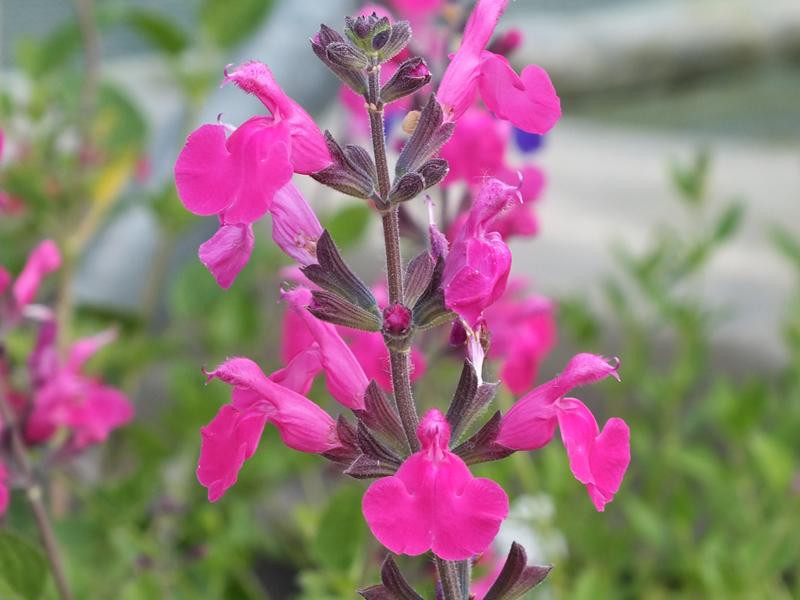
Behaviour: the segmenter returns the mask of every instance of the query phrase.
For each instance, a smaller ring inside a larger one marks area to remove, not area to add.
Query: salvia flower
[[[395,475],[379,479],[370,486],[364,496],[362,506],[365,518],[376,538],[391,551],[399,554],[418,555],[430,550],[444,560],[464,560],[483,552],[491,543],[508,511],[508,497],[497,483],[488,479],[473,477],[465,463],[449,450],[450,428],[444,415],[436,409],[432,409],[422,419],[417,434],[423,448],[406,459]]]
[[[524,131],[543,134],[550,130],[561,116],[560,101],[546,72],[540,66],[528,65],[518,76],[505,57],[485,50],[499,19],[506,8],[508,0],[479,0],[468,21],[461,45],[445,72],[437,92],[437,97],[443,108],[447,119],[454,121],[459,119],[474,102],[478,94],[486,105],[498,118],[509,121]]]
[[[333,325],[319,320],[307,310],[312,300],[311,291],[307,288],[300,286],[292,290],[283,293],[283,297],[305,327],[304,327],[319,349],[321,363],[326,375],[326,384],[331,395],[341,404],[352,409],[364,409],[364,393],[369,383],[366,374],[351,350]]]
[[[511,266],[511,252],[499,233],[491,231],[491,223],[501,212],[520,201],[518,189],[493,178],[487,178],[480,190],[465,222],[455,235],[445,262],[443,281],[444,294],[447,307],[458,314],[474,329],[483,311],[503,295]]]
[[[248,260],[253,246],[252,224],[269,212],[277,195],[285,210],[286,194],[299,195],[286,190],[293,173],[310,174],[324,169],[331,161],[323,135],[307,112],[281,89],[266,65],[256,62],[249,62],[230,72],[226,72],[226,79],[245,91],[259,98],[271,114],[254,116],[236,129],[220,123],[203,125],[190,134],[175,164],[175,179],[179,197],[188,211],[200,215],[218,215],[221,229],[201,247],[200,257],[222,287],[230,286],[238,273]]]
[[[197,473],[198,481],[208,489],[208,499],[214,503],[235,483],[243,463],[255,453],[266,423],[272,423],[278,430],[283,442],[289,447],[302,452],[321,453],[339,447],[334,420],[322,409],[305,396],[318,367],[319,358],[314,351],[298,355],[286,368],[267,377],[254,362],[246,358],[231,358],[206,375],[210,379],[218,378],[233,387],[231,402],[223,406],[211,422],[201,430],[202,441]]]
[[[610,362],[600,356],[589,354],[578,354],[571,359],[562,373],[553,379],[535,388],[518,400],[502,419],[495,443],[513,450],[533,450],[544,446],[552,439],[556,426],[560,427],[562,440],[567,451],[572,472],[576,479],[585,485],[592,501],[598,511],[603,511],[606,503],[610,502],[619,488],[630,461],[630,433],[627,424],[619,418],[610,418],[601,432],[591,411],[580,401],[566,396],[573,388],[597,382],[609,376],[619,379],[617,372],[619,361]]]
[[[282,251],[301,265],[305,266],[316,263],[316,243],[324,231],[314,212],[298,188],[290,182],[275,194],[270,210],[272,218],[272,239]]]
[[[36,350],[29,361],[33,379],[37,384],[33,397],[31,411],[25,425],[25,439],[30,443],[39,443],[47,441],[60,429],[65,429],[70,435],[68,449],[74,451],[105,441],[111,431],[129,422],[133,417],[133,409],[127,398],[121,391],[85,374],[83,368],[88,360],[99,350],[115,338],[115,333],[111,330],[74,342],[68,350],[65,362],[58,362],[54,346],[56,337],[53,323],[45,323],[40,330],[40,336]]]
[[[11,287],[11,291],[18,310],[20,310],[32,302],[44,278],[61,266],[61,256],[58,248],[53,240],[44,240],[37,245],[29,255],[25,265]],[[0,275],[0,294],[10,282],[10,275],[4,271]]]

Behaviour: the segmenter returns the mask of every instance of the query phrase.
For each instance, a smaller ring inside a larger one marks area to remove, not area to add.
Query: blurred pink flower
[[[0,459],[0,518],[4,515],[7,509],[9,502],[9,491],[7,481],[8,477],[8,473],[4,463]],[[2,425],[1,420],[0,425]]]
[[[557,424],[560,428],[562,440],[566,448],[572,472],[576,479],[585,485],[592,501],[598,511],[603,511],[606,503],[610,502],[619,488],[630,461],[630,433],[627,424],[619,418],[610,418],[601,432],[594,417],[587,407],[577,399],[564,397],[574,388],[599,381],[609,376],[619,379],[617,372],[619,363],[616,359],[610,363],[603,357],[591,354],[578,354],[571,359],[562,373],[553,379],[535,388],[516,402],[502,419],[496,443],[514,450],[532,450],[545,446],[552,438]]]
[[[498,233],[491,231],[492,222],[500,213],[520,200],[518,189],[493,178],[488,178],[484,182],[463,225],[455,234],[446,259],[443,277],[443,284],[446,306],[461,316],[471,328],[475,329],[483,310],[499,299],[504,292],[511,265],[511,252]]]
[[[87,446],[103,442],[112,430],[129,422],[133,417],[133,409],[126,397],[122,392],[84,374],[82,370],[86,362],[101,348],[115,338],[113,330],[76,341],[68,350],[66,361],[60,364],[57,360],[53,346],[56,338],[51,324],[46,323],[40,331],[40,338],[30,362],[33,379],[37,384],[33,395],[32,408],[25,427],[25,439],[31,443],[40,443],[50,439],[59,428],[64,428],[72,434],[67,445],[70,450],[77,451]]]
[[[450,141],[441,148],[440,156],[448,161],[450,170],[442,185],[447,186],[462,180],[471,185],[477,185],[483,177],[496,175],[503,167],[506,148],[510,140],[511,130],[508,123],[495,119],[486,111],[476,106],[471,106],[461,117]]]
[[[61,256],[57,246],[52,240],[44,240],[37,245],[30,254],[24,267],[12,286],[12,293],[18,309],[21,309],[32,302],[43,279],[61,266]],[[8,285],[8,272],[4,275],[0,274],[0,290]],[[5,285],[1,282],[5,278]]]
[[[446,70],[438,89],[437,96],[444,109],[446,118],[452,121],[458,120],[475,101],[478,93],[486,105],[498,118],[509,121],[524,131],[542,134],[550,130],[561,116],[560,101],[547,74],[540,66],[528,65],[518,76],[505,57],[485,50],[499,19],[506,8],[508,0],[479,0],[468,21],[461,45]]]
[[[416,432],[423,448],[407,458],[395,475],[379,479],[369,487],[363,498],[362,507],[365,518],[376,538],[391,551],[399,554],[418,555],[431,550],[439,557],[448,560],[463,560],[485,551],[496,535],[501,523],[508,513],[508,497],[498,484],[488,479],[473,477],[464,461],[449,450],[450,428],[443,414],[436,409],[431,409],[423,418]]]
[[[269,422],[275,425],[283,442],[289,447],[302,452],[321,453],[339,447],[334,420],[322,409],[305,396],[318,367],[319,357],[313,352],[299,354],[286,368],[267,377],[254,362],[246,358],[231,358],[206,375],[209,379],[218,378],[233,387],[231,402],[223,406],[211,422],[201,430],[202,440],[197,472],[198,481],[208,489],[208,501],[215,502],[235,483],[243,463],[252,456],[257,448],[265,425]]]
[[[553,302],[546,298],[526,293],[526,283],[524,279],[517,278],[509,283],[504,295],[484,312],[484,320],[491,334],[491,344],[489,350],[489,358],[501,361],[500,380],[515,394],[521,394],[534,385],[540,361],[553,349],[556,338],[556,327]]]
[[[436,12],[440,11],[444,3],[444,0],[390,0],[391,5],[400,15],[413,21],[426,17]]]

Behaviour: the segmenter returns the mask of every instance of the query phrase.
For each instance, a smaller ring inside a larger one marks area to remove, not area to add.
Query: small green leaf
[[[234,2],[227,0],[204,0],[201,10],[201,21],[212,40],[224,49],[229,49],[245,39],[262,23],[273,5],[273,0],[238,0]]]
[[[14,599],[34,600],[41,597],[47,577],[47,569],[44,557],[39,549],[13,533],[5,531],[0,533],[0,588],[5,587],[12,596],[9,600]]]
[[[142,9],[132,9],[125,14],[124,21],[136,32],[155,48],[164,53],[173,56],[179,54],[188,46],[189,42],[185,32],[175,23],[159,13]]]
[[[355,203],[347,206],[338,211],[326,219],[324,225],[331,235],[338,247],[345,248],[354,245],[361,240],[366,231],[372,212],[365,204],[359,203]]]

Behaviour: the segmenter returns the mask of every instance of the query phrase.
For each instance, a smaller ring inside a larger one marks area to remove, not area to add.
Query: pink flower
[[[212,274],[220,287],[227,289],[232,285],[237,275],[249,260],[254,246],[254,237],[252,224],[221,225],[214,236],[200,246],[198,254],[201,261]]]
[[[539,230],[539,222],[533,210],[534,204],[540,198],[546,182],[545,176],[541,169],[532,165],[523,166],[519,171],[506,167],[502,168],[494,175],[509,185],[517,184],[521,176],[520,194],[522,198],[522,204],[517,204],[496,219],[492,225],[492,230],[497,231],[505,241],[515,236],[528,237],[536,235]]]
[[[484,316],[487,327],[491,333],[490,358],[502,361],[500,378],[513,394],[520,394],[534,386],[540,361],[548,354],[555,344],[556,328],[553,303],[544,297],[525,295],[526,282],[522,279],[517,279],[510,282],[504,295],[492,306],[486,309]]]
[[[511,266],[511,252],[498,233],[491,231],[492,221],[504,210],[520,200],[517,188],[509,186],[494,178],[489,178],[483,184],[464,224],[456,233],[445,262],[443,283],[446,306],[460,315],[474,330],[482,312],[503,295]]]
[[[506,147],[510,139],[511,130],[509,124],[495,119],[486,111],[474,106],[468,109],[460,119],[451,139],[440,151],[440,156],[448,161],[450,170],[442,185],[447,186],[462,180],[474,186],[482,178],[488,175],[496,175],[503,167]]]
[[[422,446],[421,450],[411,455],[402,465],[395,475],[377,480],[368,489],[363,498],[362,507],[365,518],[376,538],[391,551],[399,554],[418,555],[430,550],[439,557],[448,560],[460,560],[467,559],[486,550],[498,532],[501,523],[508,513],[508,497],[500,486],[489,479],[473,477],[464,461],[449,450],[450,428],[443,414],[434,408],[427,413],[420,424],[417,434]]]
[[[496,443],[514,450],[532,450],[544,446],[552,439],[556,425],[560,427],[562,440],[566,448],[572,472],[576,479],[585,485],[592,501],[598,511],[603,511],[606,503],[610,502],[619,488],[630,461],[630,433],[627,424],[619,418],[610,418],[601,432],[594,417],[587,407],[577,399],[564,397],[574,388],[599,381],[609,376],[617,378],[618,360],[611,363],[599,355],[578,354],[570,360],[563,372],[555,378],[537,387],[517,401],[502,419]]]
[[[405,17],[413,20],[417,20],[428,16],[441,10],[444,0],[390,0],[393,7],[398,13]]]
[[[188,211],[201,215],[219,215],[223,225],[251,223],[267,213],[276,192],[289,182],[292,172],[308,174],[321,170],[331,163],[323,135],[310,116],[280,88],[267,67],[259,62],[248,62],[226,76],[226,81],[231,81],[246,92],[256,95],[272,114],[252,117],[226,138],[227,127],[221,124],[203,125],[190,135],[176,162],[175,176],[179,197]]]
[[[4,463],[0,459],[0,516],[4,515],[8,507],[10,496],[7,481],[8,477],[8,473]],[[1,421],[0,425],[2,425]]]
[[[323,229],[318,219],[299,189],[290,182],[278,191],[274,198],[270,210],[272,218],[272,236],[275,243],[290,257],[304,266],[316,263],[316,242],[323,233]]]
[[[33,407],[25,427],[25,438],[32,443],[39,443],[50,439],[59,428],[66,428],[71,434],[68,445],[71,450],[78,451],[89,445],[103,442],[112,430],[129,422],[133,417],[133,409],[122,392],[82,373],[83,367],[90,357],[115,337],[112,331],[79,340],[70,347],[65,364],[56,364],[53,353],[46,346],[55,342],[55,336],[46,323],[40,334],[40,341],[37,345],[38,363],[32,357],[31,364],[34,380],[39,382],[33,398]]]
[[[61,266],[61,256],[57,246],[52,240],[44,240],[31,252],[23,269],[12,286],[12,293],[19,310],[32,302],[43,279]],[[0,273],[0,280],[6,279],[5,286],[0,281],[0,290],[8,284],[8,273],[4,276]]]
[[[461,45],[444,74],[437,95],[448,119],[457,121],[473,103],[479,92],[485,104],[498,118],[510,121],[519,128],[532,133],[547,133],[561,116],[560,101],[547,74],[540,66],[528,65],[519,76],[504,57],[485,50],[498,21],[507,6],[508,0],[479,0],[467,24]]]
[[[253,455],[258,445],[265,425],[269,422],[275,425],[283,442],[289,447],[302,452],[322,453],[340,446],[336,432],[335,421],[322,409],[303,395],[307,392],[318,365],[318,357],[312,352],[298,355],[286,368],[267,377],[254,362],[246,358],[231,358],[207,375],[209,379],[218,378],[234,387],[231,402],[223,406],[211,422],[201,430],[202,440],[197,472],[198,481],[208,489],[208,501],[215,502],[235,483],[243,463]]]
[[[311,290],[302,286],[283,293],[284,298],[303,324],[319,349],[321,363],[325,372],[327,388],[335,400],[346,407],[359,410],[364,408],[364,393],[369,383],[367,376],[351,350],[333,325],[319,320],[306,309],[311,301]]]

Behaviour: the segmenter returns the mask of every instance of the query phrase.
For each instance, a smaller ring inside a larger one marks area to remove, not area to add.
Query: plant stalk
[[[61,600],[73,600],[73,596],[68,585],[63,566],[63,562],[48,514],[43,503],[41,487],[35,480],[32,466],[13,411],[4,392],[0,389],[0,416],[5,424],[10,436],[12,454],[22,477],[24,491],[35,521],[49,564]]]
[[[410,350],[400,351],[389,348],[392,383],[399,414],[409,445],[413,453],[421,449],[416,431],[419,421],[411,387],[410,374]],[[369,72],[368,109],[375,162],[377,170],[379,194],[382,200],[387,201],[391,184],[385,145],[383,105],[379,97],[380,81],[380,66],[375,64]],[[382,213],[390,304],[404,304],[403,279],[404,272],[400,248],[399,219],[399,207],[395,205]],[[447,561],[436,557],[436,562],[445,600],[466,600],[466,590],[463,589],[459,573],[460,565],[455,561]]]
[[[408,350],[402,351],[389,348],[392,382],[399,414],[411,451],[417,451],[420,447],[416,433],[418,417],[410,383],[410,358]],[[388,199],[390,183],[384,133],[384,118],[383,105],[379,97],[379,81],[380,67],[375,65],[369,73],[369,82],[368,109],[375,162],[377,169],[379,194],[384,201]],[[382,214],[390,304],[404,304],[403,281],[403,266],[400,248],[399,221],[398,206],[392,206]]]

